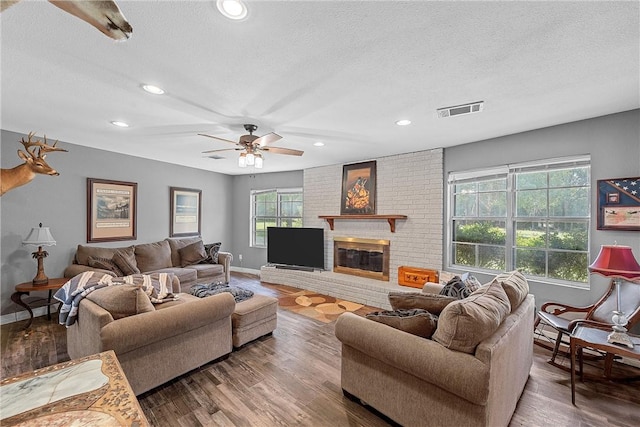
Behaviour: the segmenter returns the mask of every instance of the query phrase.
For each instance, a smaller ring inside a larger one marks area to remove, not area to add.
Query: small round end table
[[[11,296],[11,300],[20,306],[25,308],[29,312],[30,318],[25,328],[28,329],[31,325],[34,317],[32,309],[36,307],[47,306],[47,314],[49,321],[51,318],[51,306],[59,302],[57,301],[52,301],[53,291],[62,287],[68,280],[67,278],[50,278],[47,284],[35,285],[30,281],[16,285],[15,291]],[[25,298],[23,300],[23,296],[28,296],[30,292],[45,291],[48,290],[48,298],[33,297]]]

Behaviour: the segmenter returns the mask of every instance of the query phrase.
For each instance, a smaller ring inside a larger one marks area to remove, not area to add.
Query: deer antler
[[[24,141],[23,137],[20,142],[22,143],[29,155],[33,158],[42,158],[46,157],[46,154],[43,156],[40,154],[49,152],[58,151],[67,152],[67,150],[57,147],[58,140],[52,145],[47,145],[46,134],[44,137],[44,143],[39,141],[31,141],[32,136],[36,133],[30,132],[28,135],[28,141]],[[38,152],[37,157],[35,153],[35,148],[33,151],[29,149],[31,147],[38,147]]]

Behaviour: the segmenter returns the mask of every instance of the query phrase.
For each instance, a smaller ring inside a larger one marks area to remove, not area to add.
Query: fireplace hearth
[[[370,278],[385,281],[389,281],[389,258],[390,242],[386,240],[364,239],[348,237],[334,237],[334,262],[333,271],[335,272]]]

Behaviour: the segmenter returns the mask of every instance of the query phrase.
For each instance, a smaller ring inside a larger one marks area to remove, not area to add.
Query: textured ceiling
[[[264,172],[302,169],[316,166],[365,160],[383,156],[449,146],[640,108],[640,18],[638,2],[514,2],[248,1],[249,17],[240,23],[226,19],[215,9],[215,1],[117,1],[134,30],[131,40],[115,43],[94,28],[44,1],[23,1],[1,13],[1,128],[15,132],[45,134],[47,138],[229,174],[256,173],[260,170],[237,168],[237,151],[223,152],[220,161],[204,157],[201,151],[234,147],[230,144],[198,136],[199,131],[234,140],[244,133],[242,123],[258,124],[257,136],[274,131],[284,138],[274,145],[306,151],[302,158],[266,153]],[[483,113],[438,120],[435,109],[481,100],[486,101]],[[168,91],[164,96],[149,95],[139,88],[142,83],[154,83]],[[128,129],[115,128],[108,122],[119,119],[132,124]],[[399,127],[393,123],[402,118],[413,120],[411,126]],[[315,141],[325,142],[325,147],[313,147]]]

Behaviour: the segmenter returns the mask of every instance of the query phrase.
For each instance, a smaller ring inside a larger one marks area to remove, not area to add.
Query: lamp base
[[[37,273],[32,282],[34,286],[40,286],[48,284],[49,278],[45,275],[44,271],[43,262],[43,258],[49,254],[47,252],[42,250],[40,246],[38,251],[32,253],[33,258],[37,259]]]
[[[634,348],[634,345],[630,338],[626,332],[626,328],[620,328],[614,325],[614,329],[608,337],[608,342],[610,343],[627,346],[629,348]]]

